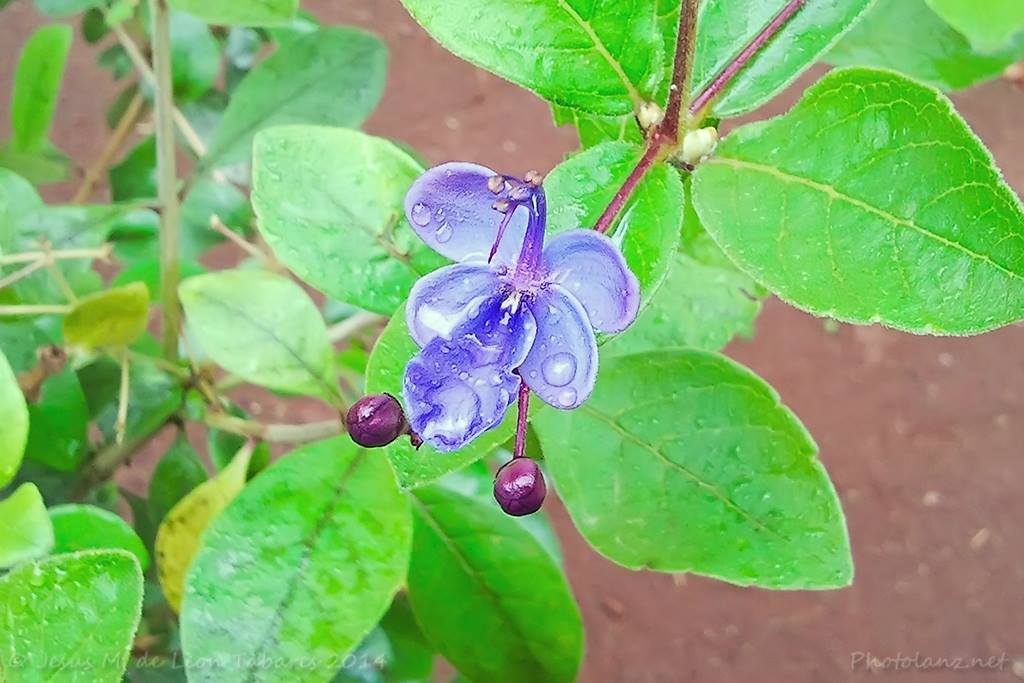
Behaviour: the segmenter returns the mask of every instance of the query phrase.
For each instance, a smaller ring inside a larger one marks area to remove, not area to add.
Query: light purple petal
[[[498,174],[483,166],[462,162],[450,162],[429,169],[414,182],[405,198],[406,215],[413,228],[424,242],[440,254],[455,261],[477,261],[486,262],[502,221],[507,215],[493,209],[495,202],[508,196],[507,188],[496,194],[488,188],[488,180]],[[508,266],[515,262],[522,245],[528,220],[528,210],[524,207],[517,207],[507,225],[499,248],[492,263]]]
[[[536,327],[532,314],[524,306],[514,310],[500,297],[492,297],[480,307],[480,315],[458,327],[458,333],[450,340],[436,336],[406,366],[402,392],[411,429],[438,451],[453,451],[459,449],[481,433],[498,425],[508,407],[514,401],[520,380],[512,371],[527,355],[534,342]]]
[[[571,294],[557,285],[552,285],[538,293],[530,305],[537,326],[536,338],[530,351],[520,368],[520,374],[529,387],[543,400],[554,407],[562,409],[576,408],[588,398],[594,387],[598,363],[596,339],[587,315],[579,301]]]
[[[548,242],[542,254],[548,280],[557,283],[576,297],[586,310],[593,328],[609,333],[622,331],[635,320],[640,304],[639,284],[616,245],[607,237],[592,230],[574,230],[557,235]]]
[[[479,315],[481,306],[499,292],[501,284],[494,270],[485,265],[473,264],[457,264],[441,268],[419,279],[412,289],[406,304],[406,319],[410,334],[419,346],[423,347],[436,337],[451,339],[458,328]]]

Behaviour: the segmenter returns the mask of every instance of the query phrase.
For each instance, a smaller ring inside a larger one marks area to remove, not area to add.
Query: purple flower
[[[614,333],[631,325],[639,308],[639,285],[614,243],[608,237],[586,229],[563,232],[544,244],[546,213],[545,193],[535,175],[523,180],[502,175],[476,164],[453,162],[429,169],[413,185],[406,196],[405,209],[413,229],[432,249],[457,262],[421,278],[411,290],[406,312],[410,334],[422,350],[405,367],[404,396],[410,428],[439,451],[454,451],[497,424],[516,397],[521,382],[555,408],[576,409],[593,391],[598,361],[595,331]]]

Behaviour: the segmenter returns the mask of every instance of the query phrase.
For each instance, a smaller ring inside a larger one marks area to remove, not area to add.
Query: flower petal
[[[508,187],[496,194],[489,189],[488,181],[498,173],[480,165],[462,162],[449,162],[428,170],[413,183],[405,198],[406,215],[413,228],[424,242],[440,254],[455,261],[487,261],[501,222],[507,216],[493,208],[495,202],[508,197]],[[528,220],[528,210],[524,207],[517,207],[510,219],[492,264],[509,266],[515,262],[521,249]]]
[[[410,334],[419,346],[423,347],[436,337],[451,339],[458,328],[479,315],[481,306],[498,293],[501,284],[494,270],[485,265],[471,264],[457,264],[441,268],[419,279],[411,290],[406,306],[406,319]]]
[[[595,336],[589,319],[581,304],[573,295],[557,285],[552,285],[540,292],[530,306],[537,325],[536,338],[530,351],[519,370],[525,382],[544,401],[556,408],[565,409],[576,408],[588,398],[594,387],[598,364],[598,354]]]
[[[504,297],[495,296],[483,303],[478,316],[462,324],[453,338],[434,337],[406,366],[403,387],[407,418],[414,432],[439,451],[455,451],[485,431],[498,425],[516,394],[521,379],[511,372],[527,355],[534,342],[537,327],[530,311],[521,306],[515,311]]]
[[[621,252],[611,239],[592,230],[573,230],[557,235],[548,242],[542,255],[549,281],[559,284],[577,298],[588,314],[592,327],[600,331],[610,333],[622,331],[634,321],[639,310],[640,296],[638,280],[630,270]]]

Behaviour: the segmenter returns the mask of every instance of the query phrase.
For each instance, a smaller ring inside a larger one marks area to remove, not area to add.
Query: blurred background
[[[556,504],[550,506],[565,553],[568,574],[584,616],[588,641],[581,681],[843,681],[869,678],[865,657],[1006,657],[1001,670],[880,672],[902,681],[1024,680],[1024,549],[1020,534],[1024,503],[1019,488],[1024,476],[1024,327],[1018,325],[974,338],[921,338],[875,327],[835,326],[769,299],[753,339],[733,343],[726,351],[770,382],[814,434],[847,512],[857,572],[852,588],[826,593],[777,593],[738,588],[702,578],[625,571],[591,551]],[[410,18],[398,0],[303,0],[303,7],[324,22],[361,26],[381,36],[391,52],[386,96],[365,128],[371,133],[407,142],[433,163],[454,159],[472,160],[518,175],[531,168],[546,172],[577,146],[573,130],[553,126],[548,106],[530,93],[457,59],[431,40]],[[106,44],[89,45],[76,34],[51,137],[81,167],[97,157],[108,135],[103,113],[118,91],[109,72],[95,64]],[[1024,192],[1024,90],[1004,78],[952,95],[958,109],[994,154],[1011,187]],[[20,46],[35,28],[54,20],[41,17],[28,1],[16,0],[0,14],[0,93],[9,93]],[[245,409],[295,421],[323,417],[312,404],[282,404],[266,394],[242,394]],[[749,120],[784,112],[827,67],[817,67]],[[142,490],[148,471],[144,457],[121,475],[121,484]],[[45,187],[47,201],[68,201],[78,181]],[[212,263],[236,261],[229,245],[211,255]],[[0,116],[6,136],[9,116]]]

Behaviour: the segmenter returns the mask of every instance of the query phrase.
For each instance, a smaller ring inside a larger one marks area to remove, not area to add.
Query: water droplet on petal
[[[411,216],[414,223],[421,227],[426,226],[430,220],[430,211],[428,207],[421,203],[416,203],[412,209]]]
[[[544,378],[551,386],[561,387],[567,385],[575,378],[577,366],[575,358],[569,353],[562,352],[553,355],[547,358],[542,364],[541,370]],[[570,405],[575,399],[575,391],[573,391],[573,397],[570,401]],[[561,395],[559,399],[561,403]]]
[[[558,404],[567,408],[571,407],[575,404],[578,395],[576,389],[569,387],[564,389],[558,394],[557,399]]]
[[[446,243],[452,238],[453,230],[447,222],[443,222],[436,230],[435,237],[439,243]]]

